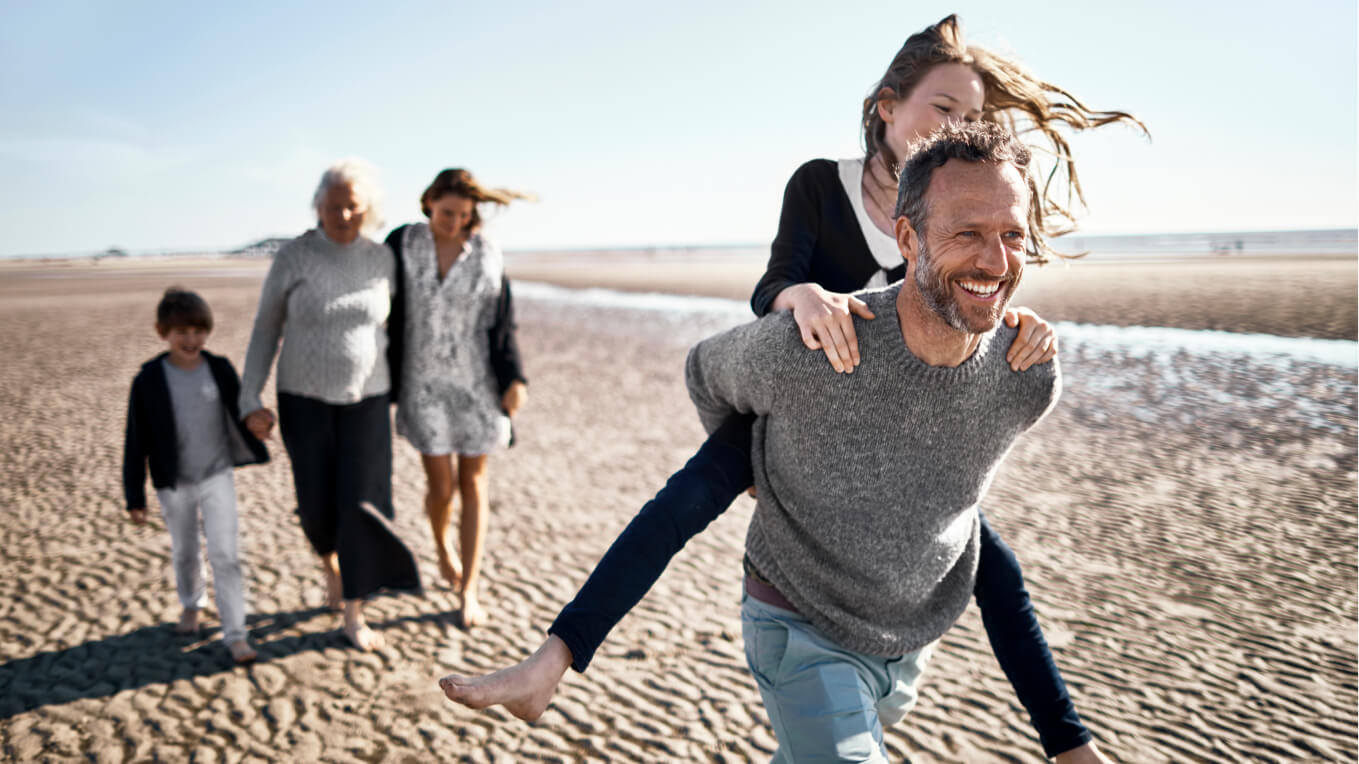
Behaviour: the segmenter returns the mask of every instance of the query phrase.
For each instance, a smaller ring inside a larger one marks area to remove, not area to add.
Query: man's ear
[[[919,237],[907,217],[903,215],[894,220],[895,235],[899,250],[909,269],[911,264],[914,260],[919,242]]]

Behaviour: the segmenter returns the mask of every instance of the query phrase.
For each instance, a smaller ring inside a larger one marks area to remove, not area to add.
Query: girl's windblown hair
[[[957,15],[950,15],[939,22],[909,37],[863,104],[862,126],[866,160],[881,152],[888,167],[898,172],[903,158],[894,156],[884,140],[885,125],[878,112],[877,104],[884,88],[905,99],[930,69],[941,64],[964,64],[977,73],[986,89],[983,119],[1004,125],[1027,142],[1037,156],[1031,167],[1039,195],[1031,210],[1029,257],[1032,262],[1045,263],[1051,255],[1062,256],[1051,249],[1047,239],[1074,231],[1076,208],[1086,206],[1071,149],[1061,130],[1080,131],[1114,123],[1130,124],[1147,135],[1146,125],[1128,112],[1091,110],[1066,90],[1033,76],[1018,62],[965,42]],[[1039,156],[1050,157],[1051,167],[1044,172]]]

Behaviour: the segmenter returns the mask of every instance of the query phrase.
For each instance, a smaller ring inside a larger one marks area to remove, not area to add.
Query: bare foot
[[[363,651],[374,651],[380,649],[385,645],[385,641],[381,635],[373,630],[365,623],[361,622],[355,625],[346,624],[343,628],[344,635],[353,646]]]
[[[347,600],[343,602],[344,618],[343,632],[347,639],[357,648],[364,651],[373,651],[382,648],[385,644],[383,637],[368,626],[362,616],[362,600]]]
[[[460,588],[462,581],[462,573],[460,565],[453,557],[446,545],[436,544],[436,548],[440,573],[452,588],[456,590]]]
[[[255,661],[258,655],[246,637],[241,639],[227,644],[228,649],[235,664],[247,664]]]
[[[560,638],[552,634],[532,656],[513,666],[481,677],[446,676],[439,680],[439,685],[450,700],[474,709],[482,709],[494,705],[502,705],[516,717],[529,722],[536,721],[546,709],[572,659],[571,651]]]
[[[183,610],[174,630],[176,634],[187,635],[198,633],[200,627],[199,622],[200,610],[195,608],[188,608]]]
[[[464,628],[471,628],[484,624],[487,619],[487,613],[479,604],[474,589],[462,592],[461,620]]]

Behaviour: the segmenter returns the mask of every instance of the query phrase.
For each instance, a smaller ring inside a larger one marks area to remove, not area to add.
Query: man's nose
[[[1008,251],[1000,235],[987,237],[976,264],[978,269],[990,275],[999,276],[1005,276],[1009,268]]]

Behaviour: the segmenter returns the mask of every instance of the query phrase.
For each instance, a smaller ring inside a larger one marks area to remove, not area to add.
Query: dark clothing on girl
[[[881,267],[871,254],[864,234],[839,176],[836,161],[818,158],[802,165],[793,175],[786,187],[777,235],[773,242],[766,272],[757,284],[750,302],[756,317],[771,312],[774,299],[787,287],[802,283],[814,283],[831,292],[848,293],[861,290]],[[898,281],[905,276],[904,259],[900,266],[889,271],[886,283]]]
[[[133,381],[129,398],[124,450],[123,475],[124,492],[128,510],[147,508],[145,483],[148,464],[153,488],[175,488],[180,478],[178,438],[170,393],[163,364],[169,353],[162,353],[144,364]],[[240,385],[235,369],[227,359],[205,351],[199,351],[218,389],[223,415],[230,423],[226,428],[230,459],[233,466],[264,463],[270,459],[266,447],[248,431],[240,417],[237,402]]]
[[[574,669],[583,671],[609,631],[635,606],[687,540],[711,524],[751,483],[749,417],[732,417],[713,433],[690,461],[670,478],[665,488],[639,512],[602,559],[576,597],[561,612],[548,631],[562,639],[572,650]],[[873,256],[834,160],[817,159],[803,164],[789,180],[767,271],[754,290],[750,304],[758,317],[770,312],[776,295],[791,285],[810,282],[834,292],[857,292],[884,268]],[[1017,559],[981,514],[977,580],[974,591],[995,656],[1029,715],[1049,757],[1088,743],[1093,737],[1080,721],[1036,619]],[[906,273],[904,264],[885,273],[890,281],[900,280]],[[744,426],[744,440],[736,433]]]
[[[297,512],[306,537],[320,557],[337,552],[344,600],[361,599],[382,589],[419,590],[420,584],[414,556],[393,530],[389,522],[394,516],[391,494],[392,445],[387,394],[372,396],[352,404],[333,404],[280,391],[278,399],[280,433],[291,460],[298,506]]]

